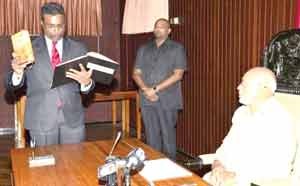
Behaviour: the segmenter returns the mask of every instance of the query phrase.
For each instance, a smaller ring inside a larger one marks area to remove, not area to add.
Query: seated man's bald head
[[[242,81],[238,87],[239,93],[240,103],[247,105],[249,105],[258,101],[262,101],[272,96],[273,96],[274,93],[276,89],[276,78],[273,72],[270,70],[264,67],[254,67],[246,72],[243,77]]]
[[[263,67],[255,67],[246,72],[244,76],[249,75],[253,81],[257,81],[257,83],[261,83],[262,84],[268,88],[274,93],[276,89],[276,78],[274,74],[270,69]]]

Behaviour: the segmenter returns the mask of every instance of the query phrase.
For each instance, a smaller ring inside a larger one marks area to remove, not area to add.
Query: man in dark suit
[[[41,10],[41,25],[43,29],[43,35],[39,36],[32,42],[35,60],[35,64],[28,60],[24,65],[19,65],[18,57],[13,54],[12,67],[12,71],[8,74],[7,83],[7,89],[14,90],[26,86],[26,92],[27,98],[25,110],[25,128],[29,130],[30,137],[35,139],[37,146],[62,143],[77,143],[84,140],[85,136],[84,112],[81,100],[80,92],[87,94],[93,89],[94,83],[91,78],[92,70],[87,71],[81,64],[80,66],[81,70],[70,69],[67,73],[66,76],[75,80],[74,82],[51,89],[51,85],[55,66],[59,63],[85,54],[87,51],[84,45],[69,38],[64,36],[65,30],[65,14],[63,6],[57,3],[52,2],[44,4]]]
[[[141,98],[141,107],[142,115],[145,127],[146,139],[148,144],[157,150],[165,152],[169,157],[175,159],[176,155],[176,129],[177,111],[183,108],[180,82],[186,68],[186,56],[184,48],[182,45],[168,38],[171,31],[169,22],[165,19],[158,19],[155,24],[154,31],[155,39],[151,41],[139,48],[133,74],[133,78],[138,86],[139,86]]]

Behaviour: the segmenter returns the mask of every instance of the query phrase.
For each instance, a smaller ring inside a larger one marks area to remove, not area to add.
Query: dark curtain
[[[67,30],[66,34],[73,36],[97,36],[102,35],[102,27],[101,4],[101,0],[0,0],[0,35],[10,35],[22,29],[29,30],[30,34],[38,34],[41,32],[40,21],[40,7],[46,2],[57,2],[62,3],[64,7],[66,12],[66,26]]]

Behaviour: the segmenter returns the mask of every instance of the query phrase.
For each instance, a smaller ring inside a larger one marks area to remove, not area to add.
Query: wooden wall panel
[[[179,25],[173,25],[171,38],[183,43],[187,50],[188,62],[188,70],[183,80],[184,110],[180,113],[177,128],[177,146],[184,151],[194,155],[202,153],[214,152],[221,142],[231,125],[231,117],[238,104],[236,88],[244,72],[251,67],[259,65],[259,61],[264,47],[274,34],[282,30],[293,28],[296,0],[191,0],[187,1],[177,0],[169,0],[170,10],[170,17],[183,17],[183,24]],[[121,76],[128,80],[128,82],[132,81],[128,73],[131,69],[136,54],[137,44],[145,42],[146,38],[140,35],[126,36],[121,37],[121,56],[122,66],[121,71],[127,72]],[[134,88],[131,83],[123,84],[126,89]]]
[[[102,0],[102,26],[103,24],[102,36],[97,38],[98,37],[89,38],[89,40],[84,40],[89,46],[93,46],[97,43],[97,51],[101,53],[118,62],[120,61],[120,18],[120,6],[119,0]],[[88,105],[86,112],[86,122],[111,121],[111,104],[101,103],[93,103]],[[117,81],[113,85],[109,87],[97,86],[95,92],[106,92],[120,89],[120,73],[117,73],[116,76]],[[84,100],[88,103],[89,101]]]
[[[10,67],[9,63],[4,60],[6,59],[10,59],[11,57],[10,50],[11,52],[11,46],[6,44],[8,44],[10,40],[6,37],[0,37],[0,55],[1,59],[0,66],[0,89],[1,93],[0,106],[0,119],[1,117],[0,124],[0,128],[14,128],[14,105],[12,104],[12,100],[15,99],[14,95],[8,94],[5,90],[5,75],[7,71]]]
[[[189,60],[189,70],[185,77],[183,84],[185,103],[185,107],[179,120],[178,127],[178,146],[185,151],[195,154],[213,152],[221,142],[231,125],[231,116],[238,105],[236,88],[244,72],[251,67],[258,65],[264,47],[273,34],[285,29],[291,28],[293,24],[294,10],[294,1],[288,0],[208,0],[201,1],[192,0],[187,3],[179,0],[170,0],[170,11],[171,17],[182,16],[184,21],[183,25],[176,25],[173,30],[172,38],[183,42],[187,49]]]
[[[121,71],[120,69],[121,77],[121,88],[125,90],[128,89],[135,89],[136,87],[131,77],[132,73],[132,68],[135,62],[136,52],[137,51],[139,46],[140,46],[146,42],[153,37],[151,33],[144,33],[146,34],[128,35],[121,35],[121,63],[120,61],[121,67]]]

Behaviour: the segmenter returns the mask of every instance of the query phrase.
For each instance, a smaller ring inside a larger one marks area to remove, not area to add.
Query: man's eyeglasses
[[[54,28],[60,29],[64,28],[65,24],[44,24],[44,26],[48,29],[56,29]]]

